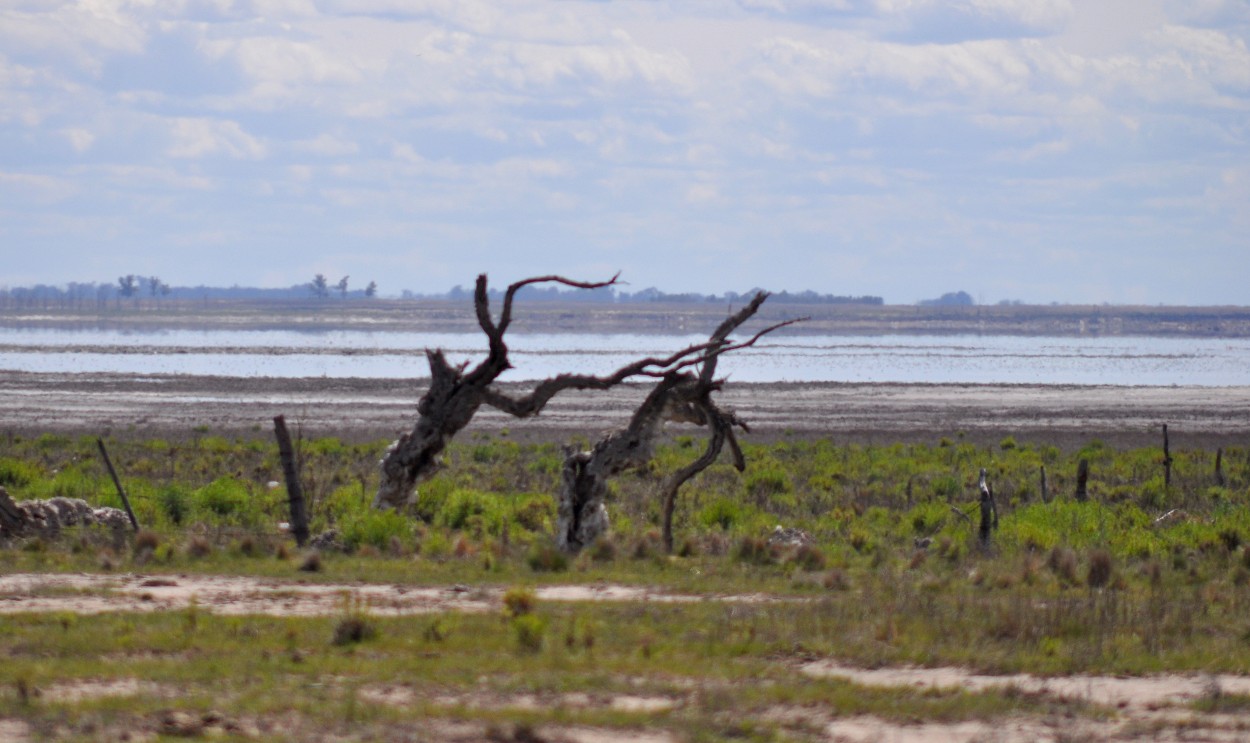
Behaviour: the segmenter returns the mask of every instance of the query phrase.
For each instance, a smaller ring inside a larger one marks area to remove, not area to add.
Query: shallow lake
[[[741,382],[811,381],[884,382],[1242,386],[1250,383],[1250,340],[1131,337],[1064,337],[968,336],[777,336],[724,357],[719,374]],[[101,372],[283,377],[419,377],[428,374],[424,348],[442,348],[452,362],[480,360],[484,355],[483,335],[360,331],[176,330],[146,332],[0,328],[0,370],[39,372]],[[642,356],[666,356],[683,347],[706,340],[701,336],[550,334],[517,334],[507,337],[514,366],[502,379],[517,381],[543,378],[563,372],[606,374]]]

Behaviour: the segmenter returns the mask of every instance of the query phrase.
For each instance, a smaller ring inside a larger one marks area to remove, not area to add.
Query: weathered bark
[[[792,320],[766,328],[744,343],[732,344],[727,336],[755,314],[768,295],[762,291],[748,304],[724,321],[712,334],[707,343],[690,347],[658,363],[660,380],[636,410],[625,428],[605,436],[590,451],[574,452],[566,456],[558,502],[557,546],[567,552],[577,552],[606,532],[608,521],[604,502],[609,478],[625,470],[645,465],[652,457],[655,443],[666,421],[685,422],[708,427],[710,434],[707,447],[700,457],[668,477],[661,488],[664,547],[672,551],[672,518],[677,492],[683,484],[716,461],[726,444],[730,447],[736,467],[741,471],[746,464],[733,429],[749,430],[732,412],[721,410],[710,397],[722,385],[714,376],[720,354],[752,345],[765,334],[799,320]],[[702,364],[697,374],[684,370],[697,364]]]
[[[580,288],[598,288],[615,284],[616,278],[603,282],[578,282],[558,276],[533,277],[511,284],[506,291],[499,319],[495,321],[490,312],[486,277],[483,273],[477,278],[474,300],[476,318],[488,341],[488,356],[471,370],[466,371],[467,363],[456,367],[449,364],[441,350],[426,350],[431,376],[429,387],[418,403],[418,420],[411,431],[402,435],[388,450],[381,463],[381,480],[372,505],[376,508],[397,508],[410,503],[415,496],[416,485],[437,471],[438,457],[452,438],[467,425],[483,403],[489,403],[519,417],[537,414],[551,397],[563,389],[592,386],[593,378],[568,375],[541,383],[526,407],[491,389],[490,385],[510,366],[504,336],[512,320],[512,306],[517,291],[526,285],[552,282]]]
[[[309,539],[309,531],[306,504],[300,481],[296,458],[289,433],[283,415],[279,415],[274,418],[275,433],[288,494],[288,500],[291,523],[291,532],[296,540],[298,546],[303,547]]]

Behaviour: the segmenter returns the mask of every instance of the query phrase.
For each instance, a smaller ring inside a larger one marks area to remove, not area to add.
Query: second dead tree
[[[573,554],[592,543],[609,528],[605,502],[609,478],[629,469],[644,466],[653,456],[655,444],[666,422],[687,422],[709,428],[708,446],[700,457],[666,478],[660,492],[663,515],[663,538],[666,551],[673,551],[672,518],[677,492],[684,483],[714,463],[728,443],[735,467],[742,472],[746,463],[735,433],[735,427],[748,432],[748,426],[730,411],[722,410],[711,397],[724,383],[714,377],[720,354],[753,345],[761,336],[799,320],[791,320],[768,327],[743,343],[733,344],[727,337],[756,313],[769,294],[760,291],[745,307],[723,321],[704,344],[693,346],[675,355],[662,373],[640,372],[648,376],[656,376],[660,379],[633,414],[627,426],[602,438],[590,450],[570,452],[563,463],[557,515],[557,547]],[[702,365],[696,373],[689,370],[696,365]]]

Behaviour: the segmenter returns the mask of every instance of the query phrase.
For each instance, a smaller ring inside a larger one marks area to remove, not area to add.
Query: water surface
[[[885,382],[1240,386],[1250,383],[1250,340],[1135,337],[891,336],[776,336],[722,358],[718,373],[741,382]],[[442,348],[452,363],[481,361],[486,343],[482,334],[343,331],[210,330],[122,331],[0,328],[0,370],[39,372],[108,372],[273,377],[385,378],[426,376],[425,348]],[[606,374],[643,356],[666,356],[683,347],[706,341],[704,336],[541,334],[517,334],[507,337],[514,367],[501,378],[514,381],[539,379],[563,372]]]

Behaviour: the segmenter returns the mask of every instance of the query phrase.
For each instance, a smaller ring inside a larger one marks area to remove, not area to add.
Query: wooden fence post
[[[1170,453],[1170,450],[1167,424],[1162,424],[1163,444],[1164,459],[1163,460],[1165,479],[1165,487],[1170,489],[1173,459]]]
[[[1089,471],[1089,461],[1085,458],[1081,458],[1078,463],[1077,478],[1077,487],[1075,496],[1077,501],[1082,502],[1087,501],[1088,497],[1087,487]]]
[[[278,444],[281,462],[287,487],[292,533],[300,547],[304,546],[309,536],[307,513],[294,452],[283,414],[274,418],[275,435]]]
[[[1047,478],[1046,469],[1044,465],[1040,465],[1040,488],[1041,498],[1043,503],[1049,503],[1049,498]]]
[[[1223,487],[1226,485],[1225,477],[1222,471],[1222,448],[1217,448],[1214,471],[1214,475],[1215,481],[1218,486]]]
[[[138,532],[140,528],[139,524],[118,476],[111,462],[102,439],[103,438],[97,437],[97,444],[107,469],[113,481],[124,506],[127,515],[135,531]]]

